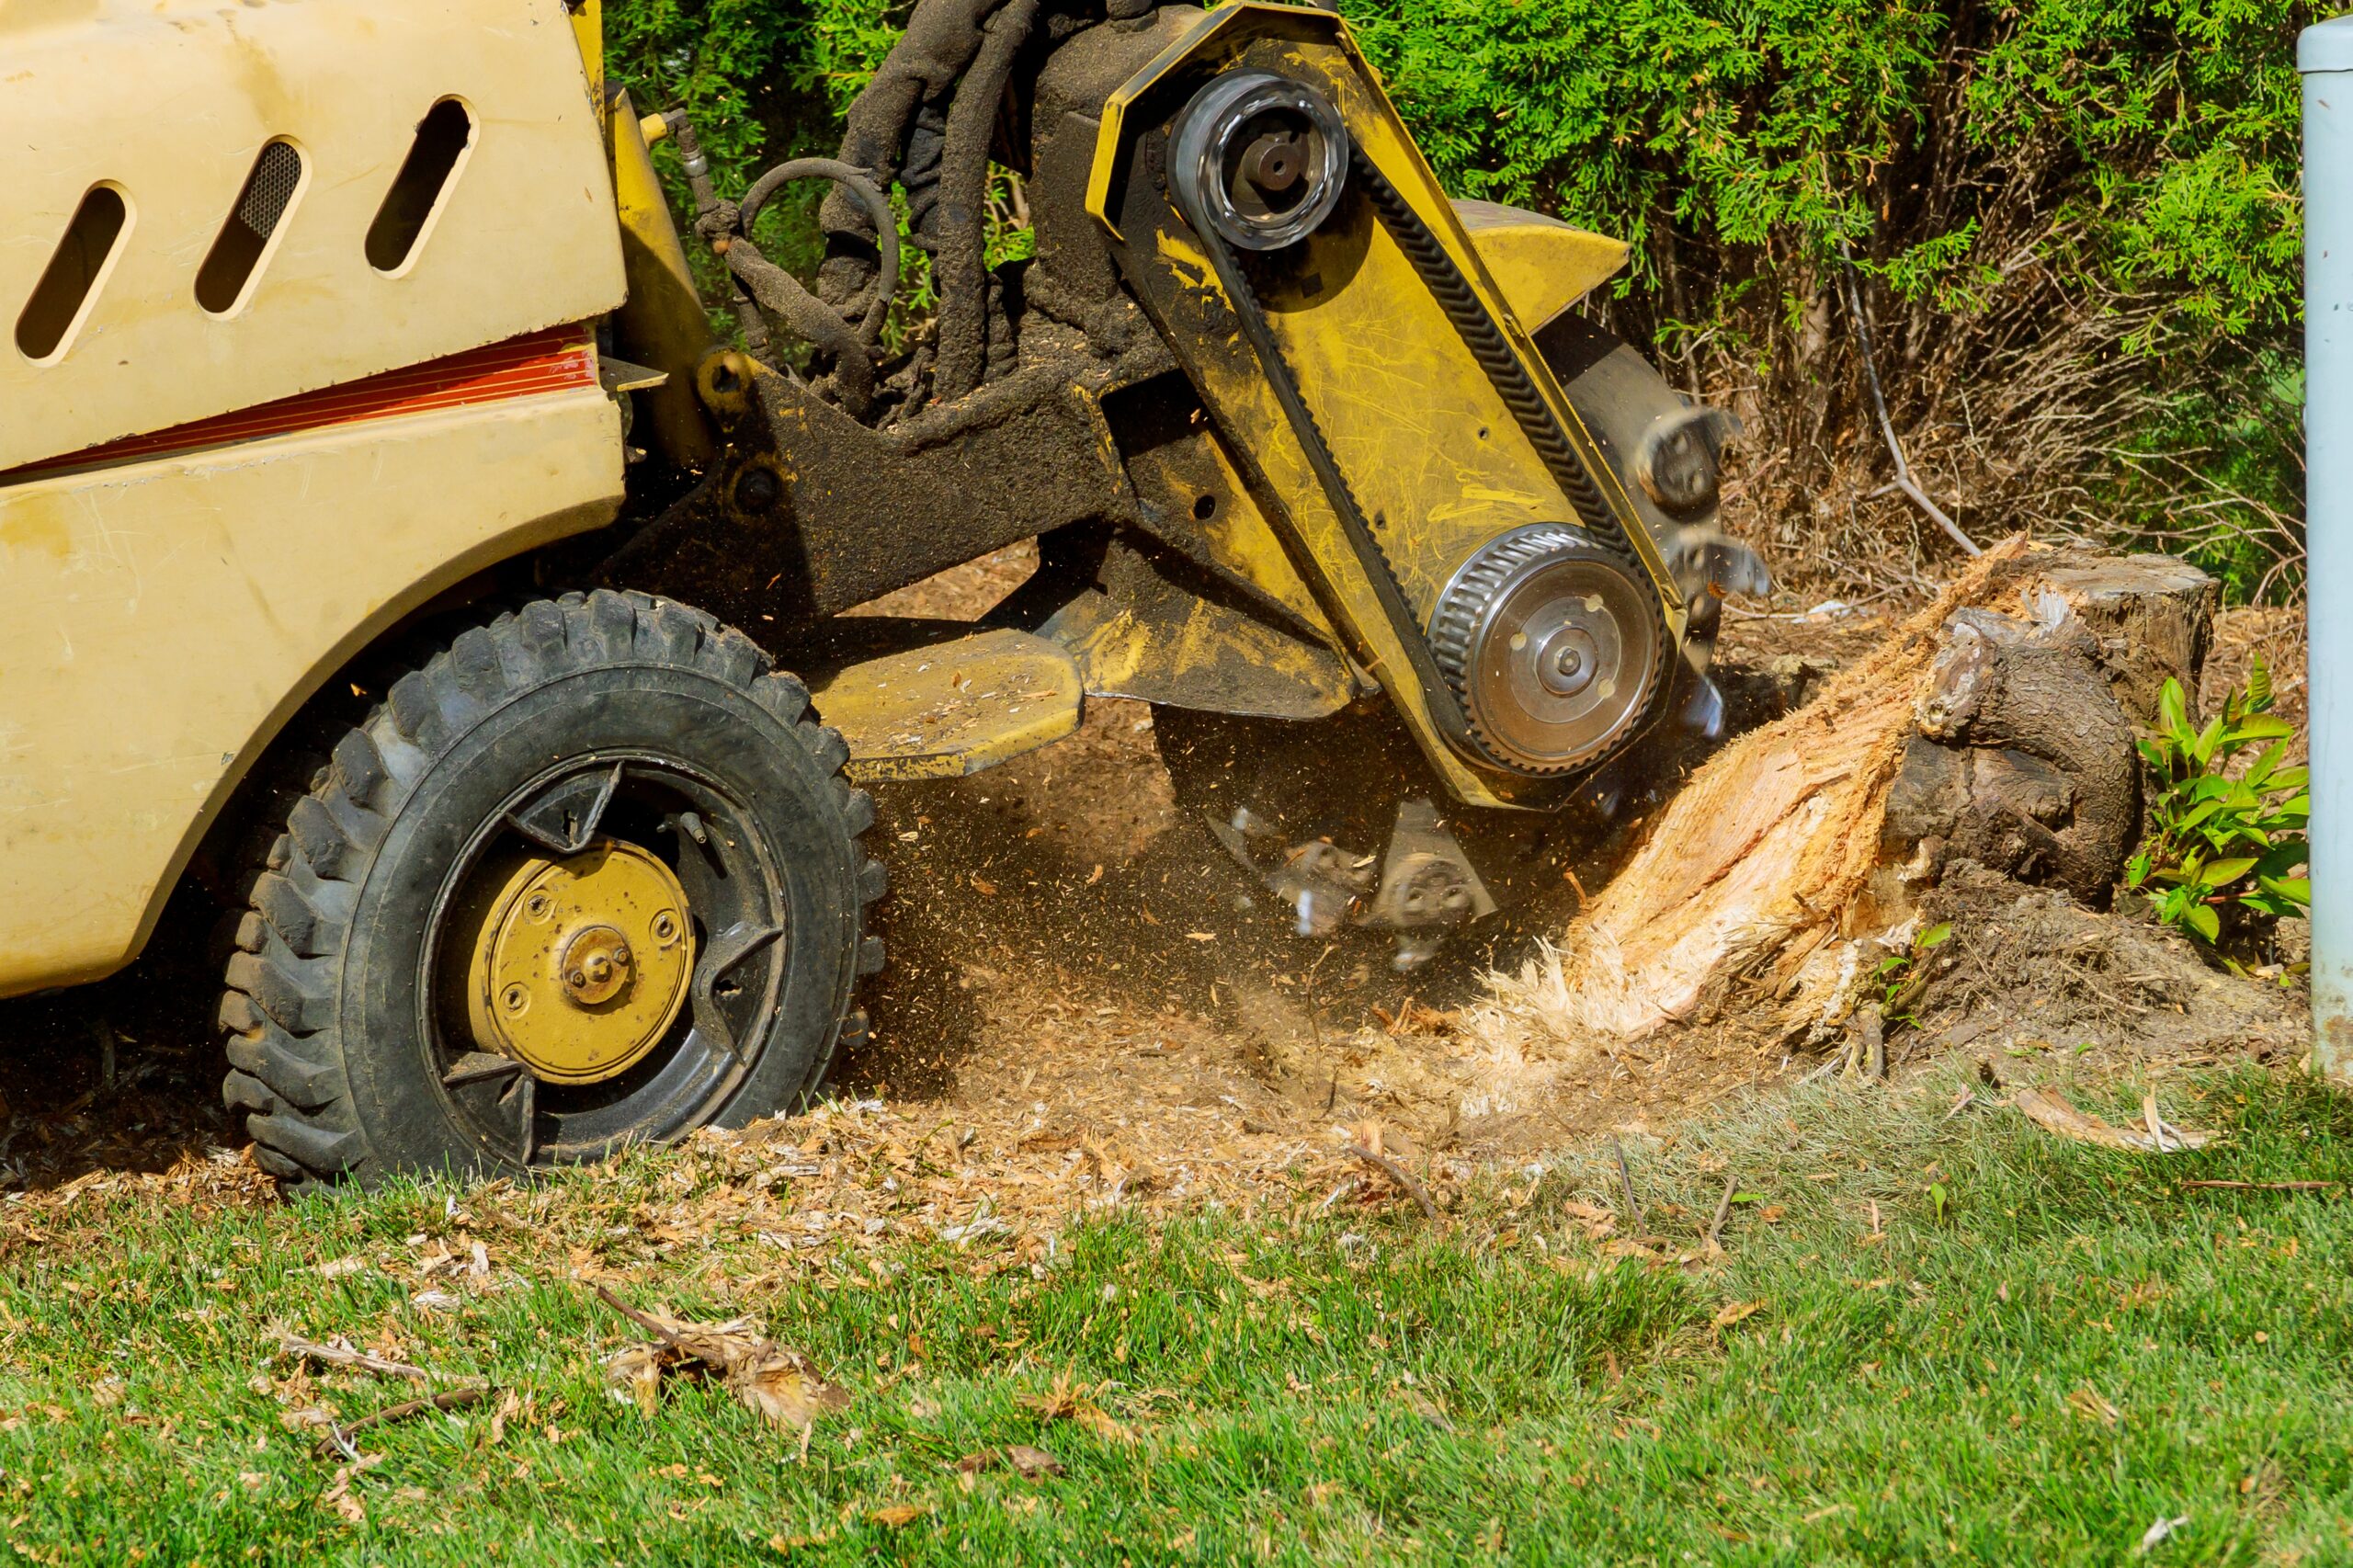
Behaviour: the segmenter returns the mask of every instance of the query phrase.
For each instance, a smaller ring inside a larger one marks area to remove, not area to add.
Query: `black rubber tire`
[[[460,631],[387,687],[385,699],[334,744],[332,764],[289,809],[237,927],[220,1019],[229,1037],[224,1100],[252,1133],[255,1160],[290,1190],[347,1179],[368,1186],[399,1170],[519,1176],[551,1157],[596,1158],[602,1149],[534,1155],[535,1101],[526,1099],[517,1149],[486,1139],[446,1089],[427,971],[435,921],[473,848],[517,790],[569,758],[629,755],[665,760],[739,802],[736,820],[771,870],[767,886],[790,936],[775,944],[738,1070],[686,1111],[695,1125],[735,1125],[795,1106],[822,1081],[842,1040],[863,1029],[852,998],[858,978],[881,968],[881,941],[864,935],[865,911],[884,891],[884,869],[859,846],[874,809],[842,776],[847,747],[810,712],[807,690],[742,634],[688,607],[640,594],[602,590],[529,603]]]

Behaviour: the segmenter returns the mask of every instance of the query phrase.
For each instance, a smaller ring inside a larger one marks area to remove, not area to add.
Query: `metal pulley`
[[[1540,524],[1512,530],[1479,550],[1455,573],[1431,621],[1430,644],[1471,720],[1475,739],[1495,762],[1540,775],[1571,770],[1603,755],[1648,711],[1657,674],[1660,627],[1625,559],[1567,525]]]
[[[1259,252],[1275,251],[1300,242],[1324,222],[1338,201],[1349,165],[1348,134],[1336,108],[1324,96],[1305,83],[1259,71],[1234,71],[1218,77],[1193,98],[1173,131],[1169,165],[1169,187],[1181,214],[1197,231],[1211,229],[1238,248]]]

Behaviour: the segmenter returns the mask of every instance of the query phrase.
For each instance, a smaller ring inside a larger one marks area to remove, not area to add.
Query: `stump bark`
[[[2045,626],[1970,606],[1957,610],[1947,623],[1947,640],[1932,660],[1885,805],[1881,857],[1893,863],[1915,862],[1929,880],[1940,876],[1949,859],[1964,857],[2023,881],[2053,881],[2087,904],[2104,906],[2128,850],[2139,836],[2141,799],[2131,726],[2097,665],[2101,642],[2072,614]]]
[[[1761,1002],[1777,1027],[1819,1039],[1842,1027],[1878,957],[1908,942],[1921,892],[1963,859],[2104,903],[2139,833],[2141,797],[2133,739],[2168,675],[2193,691],[2210,637],[2214,587],[2200,573],[2163,557],[2108,558],[2035,548],[2016,538],[1995,547],[1868,657],[1833,676],[1806,708],[1740,738],[1702,767],[1654,818],[1645,841],[1556,945],[1516,977],[1503,977],[1472,1027],[1496,1036],[1631,1039],[1704,1016],[1737,993],[1748,1008]]]

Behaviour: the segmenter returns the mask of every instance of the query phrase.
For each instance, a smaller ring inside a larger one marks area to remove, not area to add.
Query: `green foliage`
[[[839,118],[875,72],[899,34],[891,0],[815,0],[808,5],[773,6],[741,0],[612,0],[606,10],[608,77],[629,90],[642,109],[684,108],[693,119],[722,194],[741,193],[763,169],[790,157],[833,153],[839,141]],[[806,180],[785,189],[762,215],[756,236],[768,256],[806,278],[813,274],[822,253],[815,214],[829,187]],[[885,334],[886,347],[898,347],[909,323],[926,315],[936,302],[926,255],[908,242],[902,199],[902,281],[899,305]],[[1014,216],[1017,199],[1002,170],[993,177],[986,223],[987,261],[993,266],[1032,254],[1030,231]],[[661,145],[654,153],[677,210],[691,208],[673,149]],[[721,272],[708,257],[694,257],[709,300],[721,300]],[[722,330],[733,332],[733,319],[714,315]]]
[[[2245,689],[2226,696],[2222,711],[2198,730],[2188,722],[2181,686],[2168,678],[2161,697],[2158,733],[2137,743],[2150,777],[2149,835],[2126,867],[2128,886],[2143,890],[2163,923],[2192,932],[2211,943],[2220,939],[2226,910],[2273,917],[2304,913],[2311,900],[2308,877],[2293,874],[2306,862],[2309,798],[2306,769],[2281,766],[2294,728],[2270,712],[2273,703],[2268,669],[2257,655]],[[2249,763],[2234,767],[2236,759],[2256,747],[2263,748]]]
[[[760,168],[787,157],[812,152],[830,153],[838,138],[837,119],[888,51],[898,30],[886,23],[887,0],[815,0],[814,4],[778,6],[745,0],[612,0],[604,10],[608,80],[631,92],[641,112],[683,108],[693,118],[722,191],[740,191]]]
[[[1699,243],[1818,254],[1902,222],[1887,176],[1920,155],[1922,134],[1948,112],[1934,99],[1956,49],[1971,51],[1957,130],[1971,154],[1994,159],[2049,141],[2075,162],[2064,181],[2090,259],[2123,286],[2166,285],[2174,300],[2168,320],[2228,335],[2292,324],[2299,286],[2298,85],[2291,51],[2299,8],[2267,0],[2030,0],[1961,22],[1916,0],[1350,0],[1342,6],[1444,180],[1460,193],[1540,206],[1604,231],[1642,237],[1666,213]],[[615,0],[607,10],[610,73],[646,107],[685,106],[696,118],[723,188],[739,187],[757,165],[832,142],[832,126],[896,37],[886,0],[818,0],[784,7],[735,0]],[[1975,216],[1963,212],[1871,264],[1907,297],[1938,293],[1960,309],[1984,270],[2018,259],[1986,253]]]
[[[1927,376],[1931,360],[1996,399],[2017,371],[2000,357],[2082,316],[2109,317],[2121,352],[2086,345],[2096,373],[2056,385],[2077,407],[2026,402],[2086,431],[2082,447],[2040,472],[2053,506],[2143,547],[2183,552],[2219,574],[2233,600],[2295,591],[2301,548],[2300,399],[2280,396],[2280,366],[2296,363],[2301,241],[2295,30],[2316,13],[2279,0],[2038,0],[1959,9],[1900,0],[1342,0],[1444,179],[1463,192],[1538,206],[1636,242],[1620,323],[1649,330],[1660,353],[1720,355],[1716,378],[1760,385],[1793,410],[1835,393],[1802,347],[1835,257],[1849,253],[1896,305],[1882,354]],[[1755,431],[1768,444],[1816,439],[1810,408]],[[1899,405],[1936,394],[1898,376],[1890,390]]]
[[[2301,506],[2304,480],[2302,437],[2303,373],[2300,351],[2293,343],[2268,342],[2246,351],[2224,350],[2205,374],[2188,376],[2154,392],[2150,407],[2116,452],[2117,511],[2139,539],[2190,561],[2217,578],[2227,603],[2271,601],[2302,590]],[[2193,500],[2185,495],[2186,481],[2202,483],[2206,494]]]
[[[2088,226],[2100,260],[2121,287],[2170,286],[2170,311],[2143,330],[2140,342],[2153,345],[2168,323],[2193,324],[2223,336],[2293,323],[2300,291],[2299,85],[2292,44],[2300,22],[2318,17],[2274,0],[2034,0],[2015,9],[1969,89],[1970,131],[1982,144],[2015,149],[2053,131],[2090,176],[2071,205]]]
[[[1991,161],[2034,147],[2055,151],[2088,259],[2128,289],[2160,283],[2172,292],[2174,316],[2225,335],[2294,321],[2300,253],[2294,8],[2270,0],[2033,0],[1955,19],[1939,8],[1904,0],[1355,0],[1343,6],[1444,179],[1468,193],[1552,207],[1574,221],[1639,238],[1666,211],[1701,243],[1829,254],[1840,240],[1861,244],[1925,203],[1920,185],[1890,190],[1890,172],[1909,172],[1931,127],[1958,135],[1964,154]],[[1984,270],[2021,259],[1989,252],[1964,202],[1948,222],[1908,234],[1878,268],[1905,296],[1970,285]],[[1958,87],[1962,112],[1954,116],[1935,95]],[[1948,67],[1961,50],[1972,56],[1957,79]]]
[[[1939,374],[1974,380],[2077,314],[2111,315],[2121,353],[2093,346],[2090,407],[2037,414],[2086,431],[2081,454],[2056,460],[2052,494],[2096,494],[2119,536],[2188,553],[2222,575],[2233,598],[2294,588],[2302,506],[2294,386],[2301,248],[2296,29],[2318,14],[2305,0],[2035,0],[1959,9],[1915,0],[1341,0],[1352,25],[1444,182],[1456,193],[1529,205],[1635,243],[1614,324],[1666,356],[1710,355],[1711,379],[1761,385],[1789,414],[1754,431],[1768,445],[1805,447],[1822,435],[1805,406],[1829,395],[1815,328],[1836,258],[1847,253],[1897,308],[1882,353],[1905,368],[1972,345]],[[900,14],[889,1],[609,0],[610,74],[649,108],[683,105],[697,118],[722,190],[737,190],[767,162],[833,145],[839,115],[887,51]],[[777,202],[760,237],[772,254],[805,273],[814,267],[816,186]],[[1028,254],[1012,187],[999,176],[990,233],[993,260]],[[1790,461],[1780,478],[1800,500],[1817,479]],[[925,310],[926,277],[911,256],[909,310]],[[1898,376],[1890,389],[1898,404],[1932,395]]]

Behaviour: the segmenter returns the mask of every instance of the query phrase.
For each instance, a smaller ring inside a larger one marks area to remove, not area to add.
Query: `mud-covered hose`
[[[839,160],[862,172],[876,187],[886,190],[896,182],[919,112],[947,98],[982,48],[983,24],[1006,0],[919,0],[903,34],[847,113]],[[819,292],[845,315],[872,309],[869,295],[878,278],[873,253],[881,229],[846,187],[826,199],[820,215],[829,251],[819,271]]]
[[[723,202],[698,221],[697,229],[762,311],[776,315],[830,358],[842,406],[854,416],[863,417],[872,407],[875,367],[867,347],[853,324],[803,287],[790,273],[766,258],[754,242],[742,233],[739,210],[733,202]]]
[[[869,346],[877,341],[896,288],[900,263],[897,227],[887,196],[863,172],[836,159],[813,158],[795,159],[768,169],[755,181],[739,202],[741,230],[748,236],[763,208],[784,185],[800,179],[821,178],[834,182],[856,200],[874,227],[878,242],[880,271],[874,294],[858,324],[858,336]]]
[[[986,21],[979,53],[958,87],[949,111],[939,185],[939,225],[935,260],[940,297],[935,392],[942,402],[960,398],[979,387],[986,368],[989,322],[984,228],[989,153],[997,115],[1017,54],[1027,40],[1040,0],[1009,0]]]

